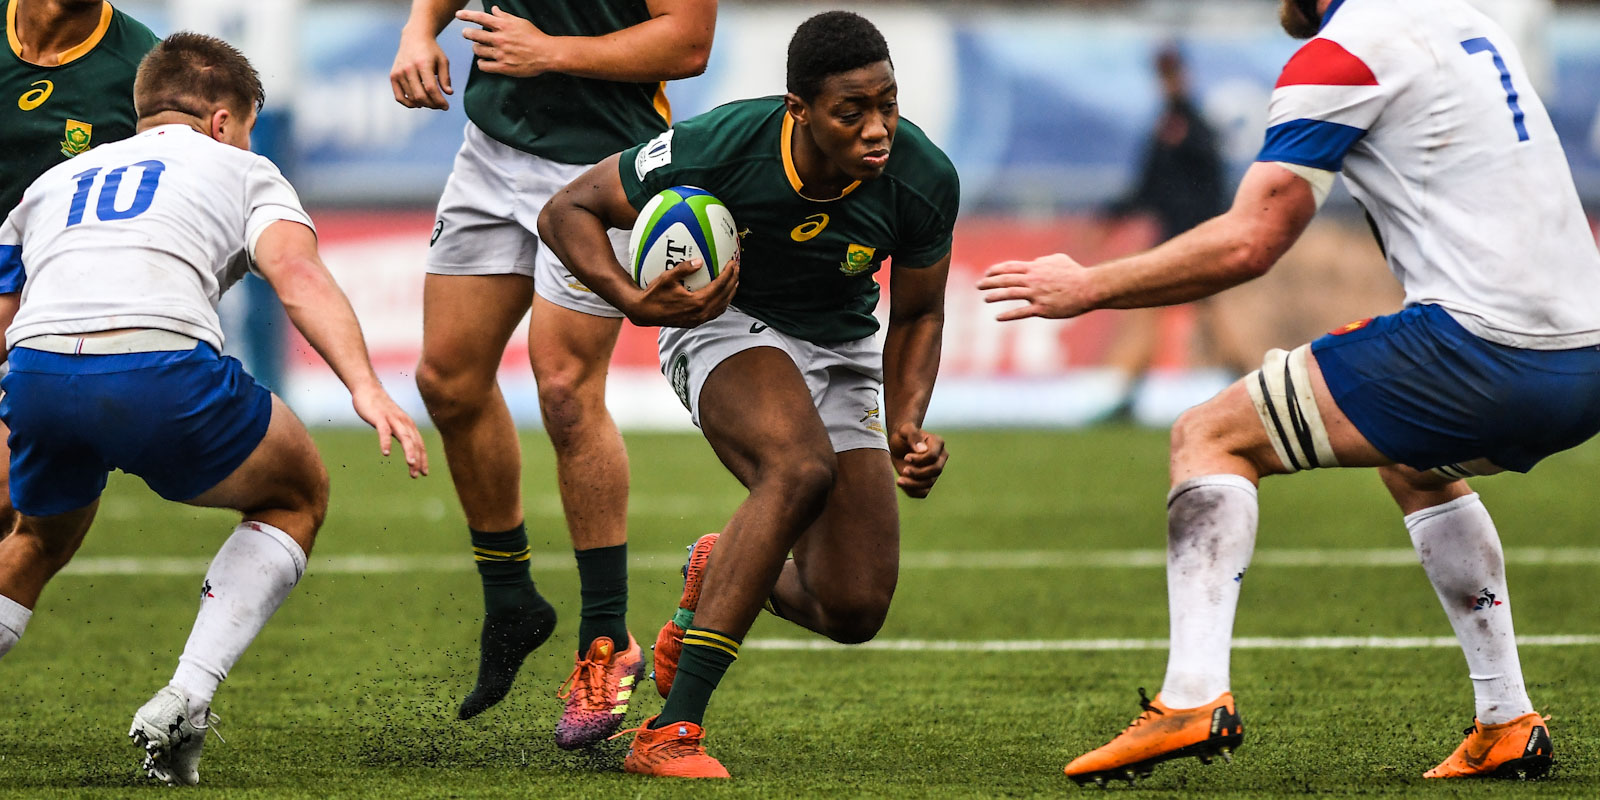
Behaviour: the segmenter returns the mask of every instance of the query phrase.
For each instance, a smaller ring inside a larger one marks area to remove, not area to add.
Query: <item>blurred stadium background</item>
[[[1338,198],[1275,274],[1215,301],[1232,329],[1232,357],[1205,346],[1190,308],[1160,313],[1153,370],[1137,385],[1107,362],[1120,327],[1116,312],[1099,312],[1076,321],[998,325],[970,286],[983,267],[994,261],[1063,250],[1089,262],[1153,243],[1155,225],[1106,226],[1097,213],[1129,187],[1161,102],[1150,61],[1158,48],[1176,41],[1189,62],[1195,100],[1220,137],[1230,188],[1259,148],[1269,90],[1294,44],[1276,28],[1274,0],[1101,1],[1041,3],[855,2],[885,31],[899,67],[903,110],[950,153],[963,176],[963,219],[958,232],[941,384],[929,419],[934,426],[1072,426],[1097,421],[1119,410],[1144,424],[1161,425],[1223,385],[1246,357],[1308,339],[1340,323],[1395,309],[1400,297],[1353,202]],[[405,109],[394,102],[386,79],[408,2],[129,0],[121,5],[161,33],[188,27],[221,34],[244,47],[267,78],[268,107],[256,144],[281,164],[318,218],[325,257],[356,305],[386,382],[421,413],[410,378],[420,342],[421,275],[432,213],[466,122],[458,101],[448,113]],[[1586,200],[1600,199],[1600,5],[1539,0],[1477,0],[1514,30],[1539,80]],[[731,99],[782,92],[784,45],[795,24],[823,4],[723,2],[711,62],[704,76],[668,85],[675,118],[684,118]],[[328,372],[257,291],[233,293],[226,309],[235,351],[312,423],[351,423],[347,399]],[[613,413],[629,429],[683,429],[689,420],[657,373],[653,332],[629,328],[618,349],[611,385]],[[518,420],[537,426],[536,398],[519,335],[506,355],[503,382]],[[442,36],[459,92],[464,87],[470,52],[455,25]]]

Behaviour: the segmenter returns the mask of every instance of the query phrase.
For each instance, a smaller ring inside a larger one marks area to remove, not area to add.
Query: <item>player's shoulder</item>
[[[1288,64],[1293,67],[1338,73],[1366,72],[1375,74],[1380,81],[1388,73],[1409,71],[1420,63],[1434,60],[1428,44],[1427,28],[1448,23],[1464,14],[1476,13],[1462,0],[1339,0],[1330,7],[1321,30],[1295,53]]]
[[[699,129],[717,131],[735,137],[743,133],[757,131],[765,125],[778,121],[785,110],[784,99],[780,96],[767,96],[732,101],[715,107],[683,122],[680,126],[691,126]]]
[[[124,58],[136,66],[150,50],[162,40],[149,27],[124,11],[113,6],[112,17],[103,42]]]
[[[946,153],[934,143],[921,128],[910,120],[902,117],[898,124],[886,174],[898,182],[904,184],[936,204],[941,205],[959,196],[959,176],[953,163]]]

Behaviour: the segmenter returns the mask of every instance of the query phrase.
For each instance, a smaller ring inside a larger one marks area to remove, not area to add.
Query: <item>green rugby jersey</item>
[[[576,77],[555,72],[522,79],[482,72],[474,59],[463,101],[468,118],[488,135],[509,146],[563,164],[592,164],[667,129],[670,111],[662,83],[628,83]],[[509,13],[529,20],[543,32],[553,36],[601,36],[648,21],[651,16],[645,0],[496,0],[495,4]]]
[[[950,252],[959,199],[959,181],[952,163],[917,126],[901,118],[884,172],[876,179],[852,185],[836,200],[818,201],[802,197],[790,150],[793,123],[780,96],[733,102],[675,125],[668,133],[621,154],[621,180],[631,205],[640,209],[659,191],[678,185],[695,186],[713,194],[728,206],[741,233],[741,276],[733,306],[784,333],[816,343],[851,341],[873,335],[879,327],[873,312],[879,300],[879,287],[873,276],[888,258],[903,267],[931,267]]]
[[[0,0],[4,3],[8,51],[0,55],[0,217],[10,213],[33,180],[53,166],[96,145],[127,138],[135,132],[136,117],[132,92],[137,67],[144,55],[160,41],[146,26],[105,3],[99,26],[87,40],[63,54],[59,66],[38,66],[23,60],[16,32],[17,0]]]

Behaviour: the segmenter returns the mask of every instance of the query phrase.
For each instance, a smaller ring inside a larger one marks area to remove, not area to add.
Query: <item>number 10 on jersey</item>
[[[166,167],[163,162],[156,160],[145,160],[131,165],[119,167],[106,172],[100,186],[95,209],[96,217],[102,221],[113,221],[129,219],[138,216],[150,208],[162,174]],[[82,222],[88,205],[89,197],[102,171],[99,166],[73,176],[77,186],[71,201],[66,227],[71,227]],[[141,168],[141,177],[131,204],[125,209],[116,209],[116,200],[124,175],[133,167]]]

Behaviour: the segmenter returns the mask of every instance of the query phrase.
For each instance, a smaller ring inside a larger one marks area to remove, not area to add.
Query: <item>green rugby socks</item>
[[[724,674],[738,657],[740,641],[721,632],[702,628],[691,628],[684,634],[682,652],[671,691],[663,708],[651,727],[660,728],[672,723],[681,722],[701,724],[710,699]]]
[[[459,708],[458,719],[469,719],[499,702],[508,692],[523,659],[550,636],[556,621],[555,610],[538,592],[530,575],[528,562],[530,555],[524,526],[520,524],[511,530],[500,532],[471,531],[473,549],[484,592],[485,615],[480,642],[480,661],[476,686]]]
[[[582,603],[577,652],[581,655],[587,654],[590,644],[598,637],[609,637],[619,652],[628,649],[629,634],[626,625],[628,591],[627,578],[627,544],[574,551],[580,579],[580,591]]]

